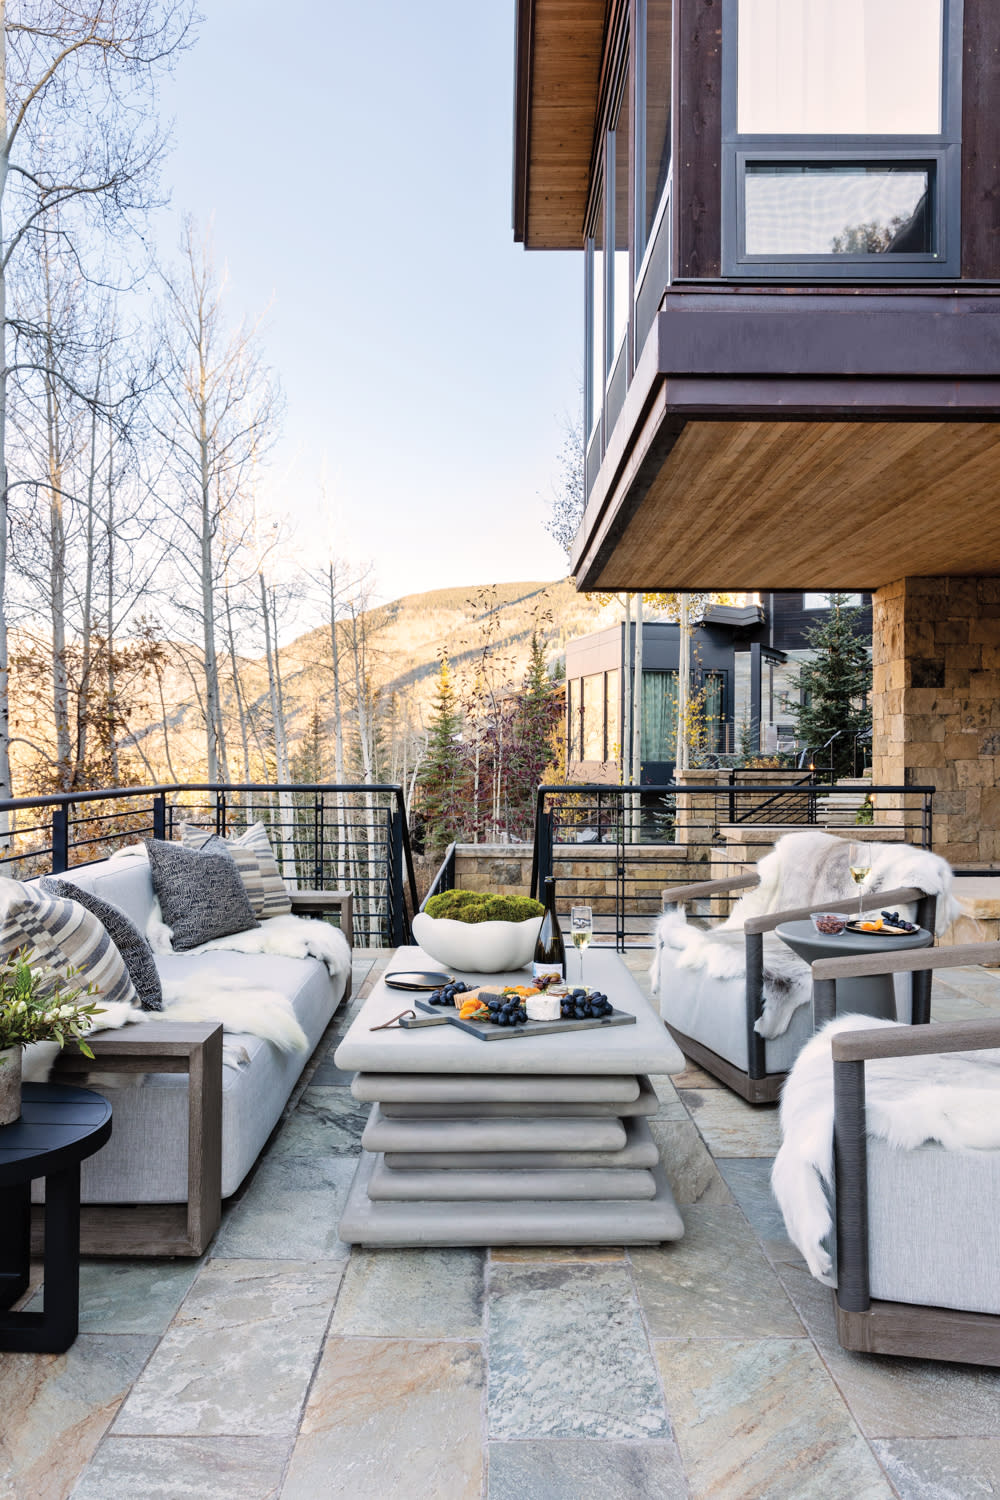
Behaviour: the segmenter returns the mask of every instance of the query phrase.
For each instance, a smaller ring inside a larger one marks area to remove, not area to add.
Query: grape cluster
[[[606,995],[600,992],[578,988],[568,992],[565,996],[561,997],[561,1015],[563,1019],[578,1019],[599,1018],[613,1014],[613,1008]]]
[[[491,1023],[500,1026],[518,1026],[527,1023],[527,1013],[522,999],[517,996],[498,995],[490,997],[487,1003],[489,1014],[488,1018]]]
[[[890,925],[899,928],[904,932],[914,932],[918,931],[918,927],[914,924],[900,918],[898,913],[883,911],[881,915],[884,921]]]
[[[439,1006],[452,1006],[456,995],[464,993],[469,989],[465,982],[459,981],[447,985],[435,991],[428,996],[428,1003]]]

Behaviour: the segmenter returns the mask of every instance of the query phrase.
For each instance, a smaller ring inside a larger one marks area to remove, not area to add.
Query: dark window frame
[[[963,0],[943,0],[942,83],[941,132],[927,135],[741,135],[737,127],[738,0],[723,0],[722,95],[722,276],[757,280],[912,281],[917,279],[954,280],[961,275],[961,153]],[[921,164],[931,168],[936,252],[903,254],[747,255],[745,248],[745,180],[748,163],[832,166]]]

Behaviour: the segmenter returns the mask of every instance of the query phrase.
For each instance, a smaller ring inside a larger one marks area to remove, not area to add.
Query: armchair
[[[663,890],[665,914],[657,928],[653,976],[662,1018],[685,1055],[752,1104],[776,1101],[789,1068],[813,1031],[810,968],[772,934],[777,925],[856,899],[847,872],[847,840],[811,832],[786,835],[769,855],[742,875]],[[940,918],[949,923],[956,911],[950,896],[951,869],[937,855],[905,845],[872,844],[874,888],[863,895],[864,910],[879,910],[888,905],[911,905],[918,924],[934,932]],[[683,907],[687,902],[716,895],[750,891],[755,894],[741,900],[725,923],[702,932],[685,921]],[[925,963],[900,985],[896,1011],[917,1025],[930,1019],[931,970]]]
[[[782,1109],[783,1132],[805,1134],[801,1106],[816,1090],[821,1062],[826,1089],[825,1148],[832,1137],[838,1267],[834,1300],[839,1342],[848,1350],[1000,1366],[1000,1016],[922,1028],[869,1023],[846,1016],[816,1038],[792,1072]],[[817,961],[813,966],[817,1018],[832,1013],[837,981],[883,972],[915,972],[917,963],[934,969],[1000,962],[1000,943],[992,942],[924,952]],[[825,1280],[813,1205],[812,1236],[802,1234],[804,1193],[794,1189],[795,1151],[801,1164],[805,1152],[792,1140],[790,1164],[776,1160],[774,1184],[787,1219],[800,1211],[794,1231],[814,1273]],[[829,1162],[811,1162],[815,1174],[829,1181]],[[927,1063],[905,1064],[892,1059],[928,1059]]]

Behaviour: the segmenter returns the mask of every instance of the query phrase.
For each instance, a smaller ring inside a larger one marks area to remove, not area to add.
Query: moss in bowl
[[[544,908],[541,903],[524,896],[507,896],[460,890],[449,890],[432,897],[423,912],[417,913],[413,920],[413,935],[420,947],[434,960],[456,970],[473,973],[498,973],[522,968],[532,957]]]

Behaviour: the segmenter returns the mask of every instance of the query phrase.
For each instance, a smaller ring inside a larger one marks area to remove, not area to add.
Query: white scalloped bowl
[[[419,911],[412,920],[413,937],[423,951],[450,970],[474,973],[496,973],[518,969],[526,965],[532,958],[542,918],[538,916],[521,922],[489,921],[478,923],[468,923],[446,918],[433,918]]]

